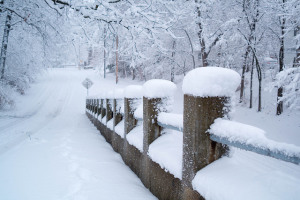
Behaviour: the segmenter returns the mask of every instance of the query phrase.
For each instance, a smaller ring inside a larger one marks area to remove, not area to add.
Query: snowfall
[[[151,87],[143,82],[126,79],[120,79],[116,86],[113,74],[108,74],[105,80],[97,70],[79,70],[74,67],[64,69],[50,69],[44,73],[40,77],[23,96],[15,96],[16,102],[14,107],[0,112],[0,200],[47,200],[140,199],[157,199],[143,185],[139,179],[124,163],[121,158],[104,139],[99,132],[90,122],[85,114],[85,103],[87,92],[81,83],[87,77],[95,83],[89,91],[89,96],[102,96],[109,91],[115,91],[115,97],[119,97],[123,88],[126,96],[141,96],[142,87],[132,85],[144,85],[144,95],[153,96]],[[300,166],[295,164],[283,161],[231,147],[229,156],[223,157],[198,172],[193,181],[193,188],[208,200],[238,200],[242,199],[271,200],[281,199],[295,200],[300,198]],[[262,145],[271,144],[286,150],[294,155],[300,152],[300,111],[287,111],[280,116],[275,116],[274,93],[264,93],[263,112],[259,113],[255,109],[249,109],[244,106],[236,105],[231,114],[231,122],[219,118],[209,131],[221,135],[223,129],[228,129],[230,135],[241,140],[251,141],[252,130],[262,138]],[[182,132],[170,130],[165,130],[163,135],[150,145],[148,155],[163,168],[178,178],[182,178]],[[183,92],[187,94],[195,92],[187,85],[195,83],[183,83],[179,76],[176,85],[171,85],[166,88],[161,87],[162,94],[174,95],[172,114],[161,113],[159,120],[182,128]],[[142,151],[142,124],[139,125],[126,136],[130,143]],[[124,121],[114,128],[118,135],[124,136],[123,131]],[[137,104],[135,116],[141,119],[142,111],[141,104]],[[247,138],[239,137],[238,131],[246,128],[245,133],[251,135]],[[198,91],[200,95],[206,95],[208,91]],[[243,126],[242,128],[230,130],[230,126],[235,127]],[[139,92],[130,92],[130,88]]]

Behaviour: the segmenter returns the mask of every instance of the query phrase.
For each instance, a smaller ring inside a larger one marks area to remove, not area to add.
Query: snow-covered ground
[[[14,110],[10,111],[0,112],[0,197],[7,199],[147,199],[154,198],[138,179],[123,163],[119,155],[115,153],[89,121],[84,114],[84,108],[86,91],[80,83],[87,77],[95,83],[89,91],[90,95],[100,95],[108,91],[112,91],[116,88],[123,88],[132,84],[142,85],[142,82],[120,79],[116,86],[113,75],[109,74],[105,80],[93,70],[79,71],[75,69],[53,69],[43,76],[28,92],[25,96],[19,97]],[[259,155],[254,153],[232,148],[231,156],[220,159],[199,172],[193,182],[194,188],[207,198],[216,200],[221,199],[297,199],[300,195],[300,166]],[[259,113],[253,109],[237,106],[231,117],[236,121],[258,127],[266,132],[266,137],[275,141],[288,143],[300,146],[300,112],[285,111],[281,116],[275,116],[274,96],[264,93],[263,112]],[[181,159],[164,159],[160,156],[157,162],[171,162],[169,163],[158,163],[172,173],[181,176]],[[182,82],[178,82],[174,105],[174,113],[182,114],[183,106]],[[160,154],[164,156],[178,156],[177,145],[164,145],[171,153]],[[166,135],[153,144],[153,152],[155,152],[155,145],[169,141]],[[158,145],[159,150],[162,151],[162,145]],[[256,106],[257,99],[253,99]],[[175,144],[176,141],[169,140]]]
[[[121,158],[104,139],[90,122],[85,114],[85,99],[86,91],[80,83],[87,77],[97,78],[92,71],[79,71],[75,69],[53,69],[44,75],[28,92],[25,96],[18,99],[14,110],[0,113],[0,199],[7,200],[69,200],[116,199],[156,199],[143,185],[136,175],[124,164]],[[100,81],[93,88],[99,87]]]

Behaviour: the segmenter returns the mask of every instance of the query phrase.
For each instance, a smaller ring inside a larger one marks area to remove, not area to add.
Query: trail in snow
[[[80,85],[86,76],[94,76],[92,71],[79,71],[75,69],[52,69],[44,80],[33,86],[26,97],[20,99],[15,110],[1,113],[0,124],[0,199],[11,200],[42,200],[107,199],[156,199],[142,184],[135,174],[124,164],[119,154],[115,153],[96,129],[89,121],[85,115],[85,100],[86,90]]]

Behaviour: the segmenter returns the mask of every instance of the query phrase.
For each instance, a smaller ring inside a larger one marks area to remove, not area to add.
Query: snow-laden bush
[[[276,79],[274,83],[271,85],[274,87],[283,87],[283,97],[280,98],[279,101],[283,101],[285,105],[286,105],[291,109],[300,109],[300,67],[295,67],[297,68],[289,68],[282,71],[276,75]]]

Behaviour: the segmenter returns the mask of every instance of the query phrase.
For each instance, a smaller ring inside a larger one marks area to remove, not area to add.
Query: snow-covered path
[[[138,178],[123,162],[119,154],[115,153],[96,129],[89,121],[85,115],[85,97],[86,91],[81,84],[82,80],[93,72],[87,71],[79,71],[75,69],[50,70],[45,80],[33,86],[25,97],[20,98],[14,111],[4,112],[0,114],[0,199],[11,200],[46,200],[83,199],[87,200],[98,199],[156,199],[142,184]]]

